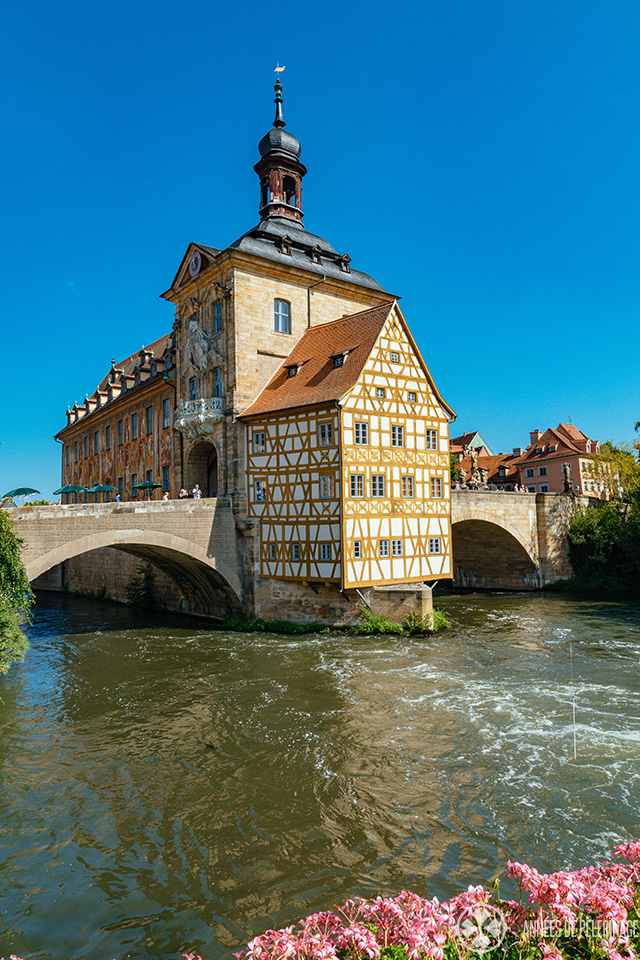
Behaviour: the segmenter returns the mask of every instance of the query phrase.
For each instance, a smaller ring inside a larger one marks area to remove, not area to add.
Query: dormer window
[[[320,264],[321,262],[321,250],[318,244],[309,250],[309,255],[312,262]]]
[[[279,244],[280,252],[285,255],[291,256],[291,241],[289,237],[285,235],[280,239]]]
[[[345,361],[345,354],[340,354],[333,357],[333,369],[339,368],[343,366]]]
[[[537,447],[536,449],[536,453],[537,455],[541,455],[544,451],[544,448],[542,447]]]
[[[341,270],[346,273],[350,273],[350,268],[349,264],[351,259],[348,254],[344,255],[337,260]]]
[[[587,441],[586,446],[586,451],[587,453],[591,453],[591,445],[590,441]]]
[[[550,445],[548,449],[550,453],[556,452],[557,448],[557,445],[553,444],[555,445]]]
[[[296,365],[292,365],[287,368],[287,374],[288,378],[292,378],[296,376],[298,371],[298,366]]]

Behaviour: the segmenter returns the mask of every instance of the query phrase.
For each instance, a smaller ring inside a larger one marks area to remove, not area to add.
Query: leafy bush
[[[29,643],[20,628],[20,618],[30,621],[30,611],[34,598],[20,554],[22,542],[15,534],[12,521],[5,511],[0,510],[0,676],[6,673],[12,663],[23,661]]]
[[[576,578],[576,585],[585,589],[615,592],[635,592],[640,590],[640,497],[627,504],[622,504],[616,501],[602,501],[576,511],[570,523],[568,532],[571,561]]]
[[[141,563],[138,567],[136,573],[125,587],[125,592],[127,605],[134,611],[140,613],[147,613],[153,610],[155,606],[153,595],[153,578],[151,565],[148,563]]]
[[[380,634],[385,635],[390,634],[399,635],[405,632],[402,624],[391,620],[388,616],[374,614],[368,607],[361,610],[361,623],[351,626],[349,631],[355,634]]]

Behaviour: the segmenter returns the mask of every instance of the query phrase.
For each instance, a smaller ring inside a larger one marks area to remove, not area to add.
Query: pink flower
[[[550,945],[543,942],[541,942],[537,945],[541,948],[544,960],[564,960],[562,953],[560,951],[555,944]]]

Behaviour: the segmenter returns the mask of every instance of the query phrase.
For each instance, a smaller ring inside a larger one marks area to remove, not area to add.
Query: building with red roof
[[[124,500],[135,497],[135,484],[147,480],[160,484],[154,496],[199,487],[204,497],[228,497],[243,535],[238,547],[255,576],[249,579],[255,597],[275,597],[273,581],[295,581],[310,602],[309,583],[338,587],[426,581],[451,576],[448,425],[454,414],[441,397],[394,297],[369,275],[354,268],[350,257],[304,227],[300,193],[306,169],[300,161],[301,143],[283,127],[281,84],[277,81],[274,125],[259,143],[260,158],[255,166],[260,186],[259,223],[225,248],[190,242],[169,288],[161,295],[175,310],[172,332],[111,367],[97,388],[67,412],[67,423],[57,436],[63,445],[62,484],[111,484]]]

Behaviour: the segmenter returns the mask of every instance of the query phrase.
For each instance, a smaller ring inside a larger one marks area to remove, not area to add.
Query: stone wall
[[[142,563],[141,559],[114,548],[104,547],[67,560],[38,577],[31,583],[34,589],[64,592],[86,596],[102,597],[124,603],[127,599],[126,588],[133,578],[138,575]],[[151,565],[153,602],[158,608],[180,612],[184,605],[184,595],[175,582],[157,567]]]
[[[336,584],[313,584],[282,580],[257,579],[254,585],[255,615],[265,619],[285,619],[298,623],[321,622],[338,626],[357,623],[360,619],[362,609],[369,607],[374,614],[387,616],[396,621],[401,621],[416,611],[423,617],[431,617],[433,609],[431,589],[421,583],[395,585],[387,587],[365,587],[358,593],[355,589],[341,592]]]

